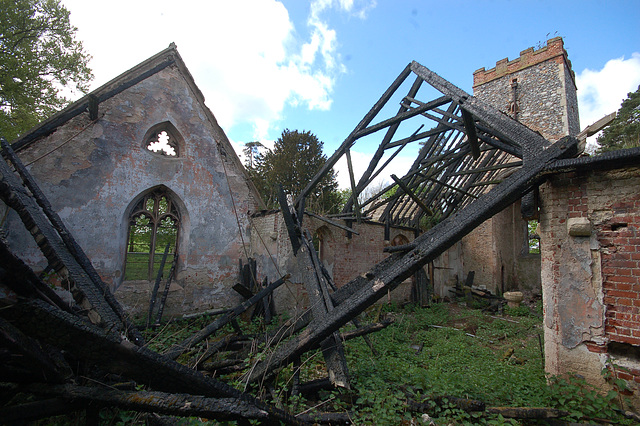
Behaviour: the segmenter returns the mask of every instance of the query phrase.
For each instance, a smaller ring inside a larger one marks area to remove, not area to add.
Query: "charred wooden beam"
[[[350,232],[356,235],[360,234],[352,228],[343,225],[337,222],[331,220],[327,218],[313,213],[305,210],[304,214],[322,221],[340,229]]]
[[[353,339],[357,337],[363,337],[369,334],[382,330],[395,322],[392,320],[387,320],[380,322],[371,324],[364,326],[352,331],[341,333],[341,339],[345,341]]]
[[[19,139],[13,142],[12,146],[17,150],[24,148],[34,141],[40,138],[48,135],[55,131],[58,127],[75,117],[87,111],[89,100],[89,94],[53,116],[34,131],[30,132]],[[104,92],[97,94],[97,98],[99,102],[103,102],[142,81],[146,79],[150,76],[175,63],[175,58],[169,55],[163,62],[145,72],[135,75],[137,76],[121,83],[115,87],[110,87]]]
[[[428,137],[439,135],[444,132],[448,130],[439,125],[427,131],[416,133],[413,138],[409,137],[401,139],[388,143],[385,147],[385,149],[391,149],[400,146],[405,145],[413,139],[413,141],[424,139]]]
[[[205,376],[198,372],[165,357],[144,347],[138,347],[132,344],[113,331],[105,330],[78,317],[65,312],[38,300],[21,301],[0,310],[0,315],[22,331],[26,335],[52,345],[91,365],[98,365],[102,370],[129,378],[163,392],[178,393],[186,393],[208,397],[236,398],[241,399],[269,413],[269,418],[289,424],[301,424],[301,422],[285,412],[262,402],[223,383]]]
[[[400,113],[393,117],[359,131],[355,137],[360,138],[410,118],[414,117],[434,108],[445,104],[451,102],[451,98],[447,96],[443,96],[428,103],[424,103],[416,108],[412,108]]]
[[[497,180],[483,181],[474,183],[469,186],[474,187],[479,187],[492,185],[496,185],[501,183],[503,179],[499,179]]]
[[[151,326],[153,319],[153,313],[157,295],[159,288],[160,283],[163,277],[164,268],[171,244],[167,244],[164,251],[154,285],[150,298],[147,321],[146,324],[147,328]]]
[[[480,155],[479,145],[477,132],[475,122],[472,115],[466,109],[462,108],[462,115],[466,136],[467,134],[467,140],[471,147],[471,151],[474,159],[478,159]]]
[[[408,138],[404,139],[404,141],[390,157],[386,159],[385,163],[381,166],[372,174],[373,170],[377,167],[377,161],[372,160],[368,169],[362,176],[357,186],[359,193],[376,178],[402,150],[407,144],[418,139],[417,135],[424,125],[422,125]],[[361,208],[372,200],[387,192],[385,191],[374,195],[367,200],[359,207]],[[344,207],[343,211],[348,211],[351,207],[351,200],[348,200]],[[381,149],[381,156],[384,151],[384,149]]]
[[[27,422],[33,421],[83,410],[86,408],[86,404],[79,401],[71,401],[60,398],[50,398],[36,401],[13,405],[6,405],[0,408],[0,417],[5,424],[23,424]]]
[[[280,184],[278,191],[278,201],[280,205],[283,217],[292,246],[294,256],[296,255],[301,246],[300,237],[300,231],[291,213],[286,197],[286,195],[281,185]]]
[[[271,424],[280,425],[279,420],[270,417],[268,412],[241,398],[214,398],[182,393],[170,393],[154,391],[124,391],[107,388],[102,388],[71,385],[52,385],[34,384],[24,390],[39,395],[44,395],[106,407],[113,407],[140,412],[153,412],[175,416],[186,417],[196,416],[219,420],[242,420],[253,419],[260,420],[261,424]]]
[[[383,94],[381,97],[341,145],[327,161],[324,166],[320,169],[294,201],[294,205],[297,205],[300,200],[308,195],[312,190],[341,158],[345,151],[351,147],[357,138],[356,135],[370,123],[383,108],[395,92],[402,84],[411,73],[411,65],[409,63],[396,79]]]
[[[27,298],[33,298],[42,300],[65,311],[72,312],[68,304],[62,300],[58,294],[46,284],[19,258],[12,252],[8,248],[4,240],[0,237],[0,282],[18,295]]]
[[[247,300],[254,296],[254,293],[248,289],[248,288],[241,284],[237,283],[232,287],[234,291],[244,298],[246,300]]]
[[[437,184],[446,188],[448,188],[475,199],[477,196],[468,192],[461,188],[456,187],[445,182],[428,176],[425,178]]]
[[[278,347],[268,360],[258,363],[250,374],[249,381],[256,381],[265,376],[271,375],[274,369],[299,356],[316,345],[397,286],[420,268],[439,255],[477,226],[515,201],[541,179],[546,168],[555,159],[574,154],[577,150],[577,139],[568,137],[562,139],[547,149],[539,152],[534,160],[528,162],[497,186],[464,209],[446,219],[414,240],[415,248],[403,255],[395,254],[379,264],[363,277],[355,279],[344,294],[349,294],[348,300],[336,306],[334,310],[321,319],[315,318],[302,333]]]
[[[425,213],[429,215],[433,215],[432,210],[426,205],[425,205],[423,201],[409,189],[405,183],[396,176],[392,174],[391,177],[402,190],[406,194],[417,204],[418,204]]]
[[[450,83],[438,75],[422,65],[414,61],[411,65],[411,70],[415,73],[420,76],[428,83],[445,95],[451,96],[452,99],[475,117],[481,120],[491,128],[493,134],[497,136],[505,135],[505,139],[518,141],[527,156],[535,157],[540,150],[548,146],[549,142],[545,140],[542,136],[522,124],[503,114],[496,109],[472,96]]]
[[[42,210],[48,221],[41,220],[42,225],[50,229],[44,233],[45,238],[55,238],[56,232],[63,244],[62,249],[66,249],[71,257],[64,266],[69,270],[68,262],[75,261],[82,270],[77,271],[87,276],[113,312],[118,317],[131,340],[138,345],[144,344],[144,339],[138,330],[131,322],[119,303],[101,279],[90,260],[68,230],[61,219],[24,165],[4,138],[0,138],[0,144],[4,155],[11,163],[20,176],[24,184],[37,204]],[[33,215],[42,216],[37,209],[25,207]],[[9,178],[12,185],[19,184],[18,180]],[[61,253],[64,259],[70,257]],[[39,245],[48,244],[44,240]],[[27,218],[27,221],[33,221],[33,218]],[[25,218],[20,216],[24,223]]]
[[[321,263],[313,246],[308,237],[303,234],[302,239],[303,246],[298,259],[300,268],[308,295],[311,309],[314,319],[322,318],[331,313],[335,308],[328,291],[328,284],[322,272]],[[319,344],[321,348],[331,382],[336,386],[349,388],[349,378],[343,344],[336,330]]]
[[[177,262],[178,258],[177,253],[174,253],[174,257],[167,279],[161,300],[154,326],[160,326],[165,306],[167,300],[172,280],[174,276]]]
[[[165,355],[167,358],[174,359],[181,355],[185,351],[193,347],[224,326],[237,318],[241,314],[247,310],[252,306],[270,294],[287,280],[291,276],[287,274],[260,291],[250,298],[236,307],[229,313],[217,319],[205,327],[201,330],[185,340],[169,349]]]
[[[524,407],[488,407],[486,410],[487,413],[492,414],[501,415],[506,418],[527,419],[548,419],[568,416],[570,413],[566,411],[552,408]]]
[[[353,424],[354,414],[347,412],[327,412],[325,413],[307,413],[296,416],[300,419],[308,422],[314,424],[341,425],[346,425]]]
[[[125,327],[121,320],[109,305],[85,271],[76,261],[65,245],[60,236],[42,213],[35,201],[27,192],[19,180],[4,161],[0,161],[0,197],[7,205],[15,210],[38,244],[43,254],[56,269],[68,277],[77,288],[75,295],[82,295],[82,299],[78,301],[81,306],[89,311],[89,318],[105,327],[124,331]]]
[[[348,148],[345,153],[347,161],[350,182],[351,188],[351,197],[349,201],[352,203],[353,207],[354,214],[358,223],[362,222],[361,221],[361,213],[358,198],[359,193],[356,187],[355,180],[351,158],[350,151]]]
[[[94,94],[90,94],[88,97],[88,105],[89,117],[91,121],[93,121],[97,120],[98,116],[99,108],[99,101],[98,97]]]
[[[484,172],[504,169],[522,166],[523,162],[521,161],[511,161],[513,162],[504,163],[486,167],[483,167],[466,170],[462,170],[457,172],[452,173],[452,176],[481,173]]]
[[[399,126],[400,122],[390,125],[377,150],[374,154],[367,169],[361,176],[357,186],[356,187],[356,192],[358,193],[362,192],[367,185],[375,178],[379,172],[385,168],[389,161],[395,157],[411,140],[408,139],[402,143],[396,152],[391,157],[378,171],[375,175],[372,175],[378,164],[378,163],[385,153]],[[407,96],[415,96],[423,81],[418,77],[417,77],[411,87]],[[343,211],[350,211],[352,207],[349,199],[343,209]],[[398,111],[398,114],[405,112],[407,109],[405,106],[401,105]],[[418,139],[415,132],[412,136],[414,140]]]
[[[40,375],[40,380],[47,380],[51,382],[60,383],[72,376],[72,372],[68,364],[59,357],[52,357],[43,350],[38,342],[23,333],[6,320],[0,318],[0,346],[20,355],[20,364],[27,366],[27,368],[35,373]]]
[[[194,366],[194,368],[198,369],[198,367],[214,355],[230,344],[232,340],[237,336],[230,334],[213,343],[209,345],[207,349],[203,355],[199,357]]]

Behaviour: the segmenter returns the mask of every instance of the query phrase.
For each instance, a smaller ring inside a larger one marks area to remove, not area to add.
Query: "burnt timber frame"
[[[333,308],[319,316],[317,311],[302,316],[298,325],[302,331],[290,340],[272,350],[264,360],[256,363],[246,377],[247,382],[260,381],[270,377],[276,369],[300,358],[305,352],[314,348],[374,303],[483,222],[528,193],[545,178],[545,171],[555,160],[574,156],[577,152],[577,139],[568,137],[552,144],[539,134],[463,91],[420,64],[412,62],[403,71],[296,199],[296,207],[342,156],[347,154],[359,138],[387,129],[368,168],[363,174],[343,212],[355,216],[372,214],[376,209],[384,207],[379,220],[391,225],[405,225],[420,230],[420,220],[427,215],[442,220],[406,246],[330,295]],[[388,187],[364,202],[361,206],[373,205],[362,212],[352,210],[358,206],[357,197],[389,163],[389,158],[378,168],[387,150],[397,148],[392,157],[409,144],[417,141],[423,143],[416,159],[406,175],[400,179],[394,177],[398,185],[395,194],[384,200],[383,194],[394,186]],[[373,120],[403,83],[413,72],[415,79],[395,116],[371,125]],[[405,137],[393,140],[403,123],[418,118],[426,118],[436,124],[432,129],[422,132],[423,122]],[[424,81],[443,95],[424,103],[415,99]]]
[[[356,217],[373,215],[377,211],[380,221],[393,225],[420,228],[422,218],[431,216],[439,220],[444,219],[469,204],[517,168],[522,166],[521,160],[532,157],[550,145],[542,136],[488,105],[483,103],[416,62],[411,62],[402,72],[336,151],[295,201],[296,206],[344,155],[349,160],[349,152],[360,138],[371,137],[384,130],[379,146],[367,169],[353,186],[352,195],[342,212]],[[356,201],[400,152],[421,144],[413,164],[399,183],[393,183],[361,203]],[[399,108],[395,116],[372,123],[388,106],[391,99],[399,97]],[[401,89],[413,74],[414,80],[403,97]],[[435,98],[419,100],[423,92],[436,93]],[[388,195],[395,186],[395,194]],[[349,166],[350,178],[354,171]]]

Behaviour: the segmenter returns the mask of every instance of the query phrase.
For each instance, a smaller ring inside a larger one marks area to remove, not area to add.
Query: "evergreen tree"
[[[265,203],[270,208],[279,208],[277,197],[278,185],[282,185],[286,193],[295,197],[301,193],[304,188],[326,162],[327,158],[322,152],[323,144],[315,135],[308,131],[300,132],[296,130],[292,131],[285,129],[275,143],[274,149],[255,155],[253,167],[248,167],[249,172]],[[309,210],[324,214],[337,212],[341,206],[341,198],[337,190],[338,186],[334,172],[332,169],[319,183],[309,195],[306,200],[306,205]]]
[[[615,150],[640,146],[640,85],[635,92],[628,93],[628,97],[622,103],[616,117],[610,125],[604,129],[602,133],[597,139],[599,146],[598,153]]]
[[[77,29],[70,24],[69,11],[56,0],[0,0],[0,135],[8,140],[12,140],[63,107],[69,101],[60,94],[61,88],[74,89],[86,92],[92,74],[87,64],[91,57],[84,52],[82,44],[74,38]]]

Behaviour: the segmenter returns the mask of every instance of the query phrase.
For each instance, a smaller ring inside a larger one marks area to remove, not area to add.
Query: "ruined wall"
[[[303,226],[316,241],[319,251],[319,256],[338,287],[342,286],[386,258],[388,254],[383,252],[384,247],[395,242],[399,244],[408,243],[414,239],[413,231],[406,228],[391,227],[390,241],[384,240],[384,225],[371,222],[353,223],[349,226],[360,234],[354,234],[348,239],[345,231],[317,219],[305,216]],[[251,241],[251,254],[257,260],[259,280],[266,276],[272,281],[288,272],[292,274],[291,280],[276,291],[275,301],[277,311],[288,310],[291,315],[295,309],[305,309],[308,305],[308,300],[281,214],[277,211],[255,216],[252,220]],[[412,283],[410,278],[404,282],[383,300],[402,303],[410,300]]]
[[[527,233],[526,221],[521,218],[519,200],[482,224],[462,239],[462,255],[464,259],[464,277],[471,271],[475,272],[474,279],[474,285],[483,285],[495,294],[501,294],[506,291],[520,290],[530,295],[541,295],[540,268],[540,255],[527,253],[526,238]]]
[[[575,371],[597,386],[607,386],[600,372],[607,367],[619,378],[626,379],[636,401],[640,400],[640,320],[640,192],[640,168],[634,167],[623,170],[579,172],[556,175],[541,187],[541,237],[546,369],[551,375]]]
[[[248,229],[247,211],[256,211],[257,201],[245,178],[244,172],[233,159],[234,152],[220,152],[217,143],[227,139],[206,107],[201,103],[178,66],[172,65],[154,74],[121,93],[101,103],[97,122],[91,123],[86,113],[76,117],[49,136],[20,151],[19,156],[29,169],[54,207],[92,261],[98,272],[128,311],[144,311],[148,306],[150,282],[123,282],[123,277],[129,216],[136,201],[147,191],[155,187],[165,187],[178,206],[181,222],[179,230],[177,276],[165,311],[169,315],[216,307],[232,306],[240,300],[230,287],[236,282],[238,259],[243,253],[241,233],[236,218],[236,210],[243,233]],[[145,148],[143,139],[151,127],[164,122],[170,122],[181,135],[180,157],[176,158],[155,155]],[[19,219],[10,214],[8,228],[18,253],[29,262],[45,267],[35,245],[21,244],[31,238],[19,230]]]

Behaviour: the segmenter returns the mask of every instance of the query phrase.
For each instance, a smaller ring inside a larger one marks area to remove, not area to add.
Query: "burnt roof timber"
[[[524,151],[528,154],[533,155],[541,149],[546,147],[550,144],[541,135],[496,109],[472,96],[457,87],[422,65],[414,61],[411,63],[411,70],[422,77],[425,81],[444,94],[452,97],[452,99],[477,118],[489,125],[494,132],[498,134],[504,134],[509,139],[519,141]]]
[[[337,162],[348,148],[355,142],[357,133],[370,124],[375,117],[383,108],[395,92],[402,84],[411,73],[411,64],[408,64],[405,68],[379,99],[351,133],[317,173],[297,197],[294,201],[294,205],[298,204],[302,198],[306,197],[309,193],[331,169]]]
[[[345,301],[337,305],[333,311],[321,318],[314,318],[305,331],[280,345],[267,359],[257,363],[249,375],[248,382],[254,382],[272,375],[275,369],[298,357],[315,346],[396,287],[428,262],[434,259],[480,224],[520,198],[522,194],[544,179],[543,173],[548,165],[557,159],[573,155],[577,152],[577,139],[566,137],[540,152],[522,167],[508,177],[499,185],[472,202],[472,204],[441,222],[414,240],[415,248],[408,252],[389,256],[366,273],[348,283],[335,293],[333,300],[347,296]]]
[[[429,207],[423,203],[423,202],[418,196],[414,194],[412,190],[408,188],[406,184],[396,176],[392,173],[391,177],[396,183],[403,192],[407,195],[426,213],[433,216],[433,213]]]
[[[464,170],[453,173],[452,172],[452,176],[462,175],[473,174],[480,172],[490,171],[495,170],[507,168],[516,167],[522,166],[522,161],[516,161],[514,162],[498,164],[491,166],[479,168],[468,170]]]
[[[451,161],[453,161],[459,156],[463,156],[467,154],[466,152],[462,153],[458,151],[459,152],[452,151],[448,156],[452,158],[446,158],[446,156],[441,157],[449,162],[441,165],[437,168],[433,169],[429,169],[428,173],[435,174],[439,172],[443,169],[449,166]],[[421,171],[425,169],[422,166],[411,171],[405,175],[402,179],[412,180],[413,183],[409,184],[409,187],[412,188],[420,183],[420,181],[411,179],[422,172]],[[395,200],[401,197],[402,194],[397,193],[392,196],[390,200]],[[394,185],[389,186],[393,187]],[[373,199],[374,197],[369,198]]]
[[[471,151],[474,159],[478,159],[480,155],[477,132],[476,131],[476,126],[474,120],[472,116],[466,109],[462,108],[462,115],[464,127],[466,132],[468,142],[471,146]]]
[[[403,142],[400,147],[382,167],[372,176],[374,171],[389,145],[399,126],[400,122],[390,125],[382,141],[372,159],[367,169],[361,177],[355,190],[352,191],[352,196],[355,192],[355,198],[347,200],[346,204],[342,211],[351,211],[354,201],[357,202],[357,197],[360,193],[388,164],[412,139],[417,140],[420,139],[414,135],[424,126],[422,126],[410,137]],[[416,76],[407,96],[415,96],[422,84],[422,79]],[[398,112],[399,114],[407,110],[406,106],[400,105]]]
[[[73,103],[47,120],[39,124],[33,129],[12,143],[14,150],[18,151],[41,137],[46,136],[71,119],[89,110],[91,99],[100,103],[118,94],[153,75],[176,62],[176,57],[172,53],[178,54],[173,44],[167,48],[147,60]],[[160,62],[150,68],[146,69],[151,63],[160,59]]]
[[[398,146],[404,145],[408,142],[418,141],[425,138],[440,134],[440,133],[449,129],[443,130],[437,126],[422,133],[417,133],[412,139],[412,136],[397,140],[389,143],[385,145],[384,149],[390,149],[394,148]]]
[[[390,163],[393,158],[411,142],[418,141],[423,144],[413,164],[401,180],[431,211],[440,211],[447,216],[482,192],[481,188],[474,189],[473,183],[487,179],[493,169],[485,170],[484,167],[493,166],[502,169],[499,164],[507,162],[506,154],[519,158],[533,156],[549,144],[542,136],[495,109],[483,103],[416,62],[412,62],[397,78],[320,171],[296,201],[338,161],[359,138],[371,135],[383,129],[387,130],[368,167],[355,186],[352,182],[352,196],[342,212],[353,211],[353,197],[357,197]],[[364,202],[356,210],[369,213],[386,203],[380,220],[395,224],[412,222],[416,223],[424,210],[402,190],[380,203],[385,189]],[[411,72],[417,76],[408,92],[400,101],[400,107],[396,115],[370,125],[382,108],[398,90]],[[438,124],[426,132],[415,131],[411,136],[392,141],[401,123],[419,116]],[[418,100],[418,90],[425,81],[443,95],[428,102]],[[396,149],[385,162],[380,165],[387,149]],[[426,168],[431,168],[434,172],[421,176]],[[463,145],[470,149],[460,149]]]
[[[386,148],[383,148],[381,144],[364,174],[362,175],[358,184],[356,187],[356,198],[360,194],[362,190],[374,180],[386,167],[401,151],[408,143],[413,142],[412,137],[417,134],[422,127],[421,125],[412,136],[404,139],[404,143],[385,161],[386,162],[374,172],[380,159]],[[343,209],[344,212],[351,211],[353,203],[352,199],[350,198]],[[360,209],[364,206],[360,205]]]
[[[388,119],[361,130],[354,136],[357,139],[375,132],[410,118],[414,117],[434,108],[445,104],[451,102],[451,98],[444,96],[415,108],[408,107],[406,111]]]

